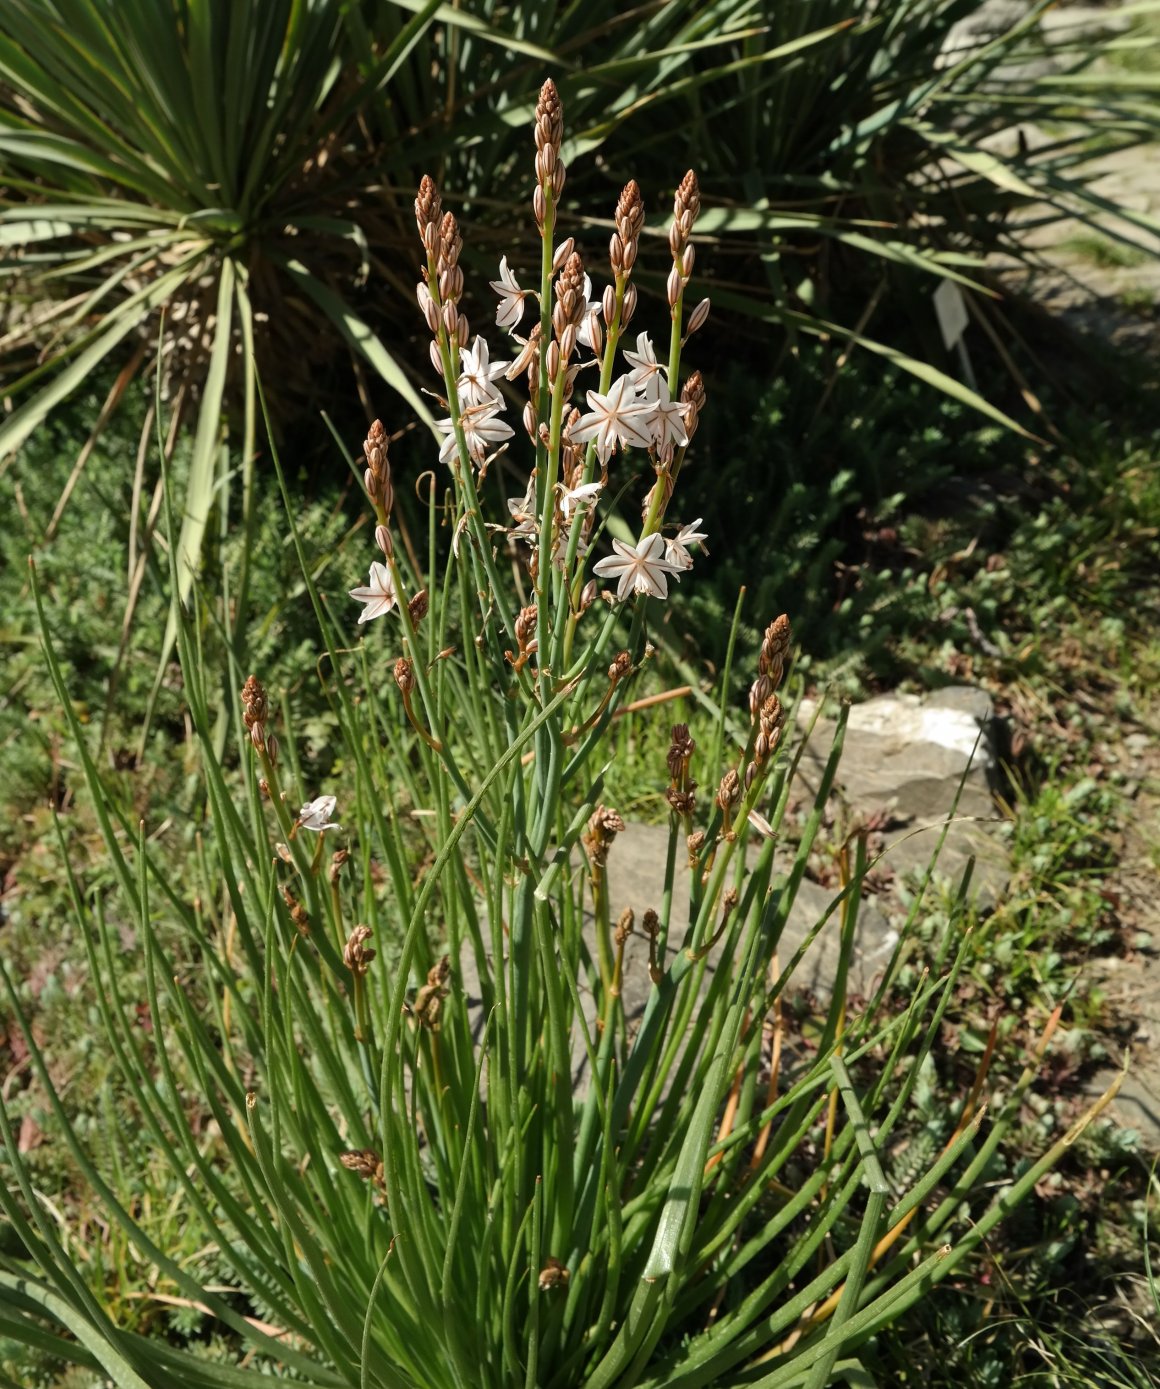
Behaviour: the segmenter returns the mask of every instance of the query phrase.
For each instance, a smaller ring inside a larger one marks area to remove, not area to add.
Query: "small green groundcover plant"
[[[731,710],[732,644],[706,748],[676,725],[667,756],[668,839],[662,893],[638,920],[611,899],[609,869],[624,821],[601,797],[612,721],[651,655],[647,623],[707,536],[671,518],[683,463],[706,399],[699,373],[682,376],[682,353],[709,307],[686,308],[699,196],[693,173],[679,183],[669,239],[667,357],[644,330],[619,360],[638,302],[633,276],[644,212],[635,182],[619,197],[609,249],[612,283],[595,295],[577,249],[554,238],[564,181],[562,104],[549,80],[536,106],[534,213],[543,248],[533,288],[501,261],[497,323],[512,338],[511,361],[494,361],[461,310],[460,230],[428,178],[414,203],[425,265],[418,293],[442,390],[443,473],[425,476],[427,542],[401,524],[383,426],[369,429],[365,475],[378,556],[354,596],[377,637],[397,649],[393,690],[376,688],[369,658],[316,588],[282,489],[325,650],[323,667],[346,742],[344,797],[308,784],[289,708],[276,709],[259,679],[231,675],[240,772],[224,753],[206,607],[184,615],[178,635],[190,722],[200,744],[206,814],[197,845],[205,891],[187,900],[161,868],[146,830],[126,823],[74,720],[78,755],[104,831],[116,893],[71,884],[107,1033],[128,1097],[124,1123],[142,1124],[168,1162],[200,1255],[176,1260],[156,1243],[75,1134],[35,1030],[24,1026],[30,1064],[86,1185],[143,1262],[149,1288],[204,1317],[207,1335],[235,1337],[234,1364],[118,1325],[79,1270],[56,1208],[34,1188],[3,1107],[9,1255],[0,1262],[0,1332],[122,1388],[244,1389],[274,1374],[321,1388],[780,1386],[869,1383],[860,1348],[965,1261],[1057,1157],[1070,1136],[1000,1189],[979,1194],[1002,1136],[1015,1120],[1047,1038],[986,1123],[981,1080],[961,1100],[951,1139],[921,1171],[904,1160],[914,1092],[965,954],[952,921],[937,971],[901,1000],[893,986],[908,931],[869,1000],[846,989],[866,859],[865,835],[851,837],[832,907],[793,954],[778,946],[824,816],[845,722],[793,850],[780,857],[796,764],[779,695],[792,646],[786,618],[765,629],[746,702]],[[787,1023],[782,1005],[801,958],[822,930],[838,938],[830,1005],[806,1043]],[[631,487],[627,449],[654,467],[639,533],[593,562],[612,490]],[[530,458],[501,524],[488,520],[485,481],[515,466],[496,454],[522,433]],[[117,960],[129,927],[144,958],[149,1026],[122,987]],[[648,979],[642,1014],[625,1015],[626,969]],[[527,382],[526,402],[510,424],[507,383]],[[45,642],[62,709],[74,717],[51,642]],[[738,518],[738,537],[760,535],[757,518]]]

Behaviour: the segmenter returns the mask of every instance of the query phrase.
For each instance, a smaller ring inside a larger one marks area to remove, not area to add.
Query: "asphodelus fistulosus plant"
[[[230,1368],[115,1326],[72,1264],[66,1242],[29,1182],[7,1117],[2,1131],[16,1179],[4,1209],[39,1271],[11,1259],[0,1270],[8,1331],[110,1373],[117,1385],[255,1386],[277,1364],[303,1384],[401,1389],[819,1386],[849,1375],[867,1384],[860,1347],[962,1263],[1059,1155],[1070,1134],[1014,1183],[976,1194],[1035,1074],[1047,1034],[984,1128],[984,1072],[962,1096],[945,1140],[924,1167],[907,1160],[907,1117],[964,955],[953,921],[936,970],[902,1001],[893,986],[923,891],[869,1000],[846,988],[867,855],[865,833],[850,836],[832,906],[793,953],[778,948],[823,819],[840,752],[844,717],[811,811],[791,836],[786,816],[796,765],[780,695],[792,647],[786,617],[767,625],[747,697],[731,713],[732,645],[707,755],[679,723],[657,777],[669,806],[663,890],[639,920],[614,899],[609,874],[624,819],[601,797],[612,723],[649,656],[647,618],[707,538],[670,514],[706,393],[697,371],[682,378],[683,348],[709,312],[705,300],[686,315],[699,194],[691,172],[678,185],[669,235],[667,359],[644,330],[621,352],[639,305],[633,275],[645,217],[639,189],[629,182],[616,205],[608,287],[596,294],[574,241],[554,239],[564,179],[562,103],[549,80],[536,106],[534,215],[543,241],[537,288],[523,289],[505,258],[494,283],[511,359],[496,362],[461,310],[460,228],[428,178],[414,203],[424,264],[418,294],[443,395],[441,481],[429,483],[425,561],[395,515],[387,431],[376,421],[363,447],[379,557],[353,595],[391,649],[395,689],[377,689],[366,648],[348,648],[286,509],[324,641],[353,785],[345,804],[304,784],[291,721],[251,675],[237,701],[250,799],[242,808],[215,746],[217,712],[192,618],[179,631],[186,694],[207,777],[206,893],[188,903],[166,878],[144,833],[133,850],[48,652],[148,973],[149,1047],[119,986],[116,926],[74,886],[105,1026],[140,1121],[157,1142],[216,1262],[213,1280],[153,1244],[76,1137],[30,1028],[28,1050],[77,1164],[166,1291],[238,1335],[247,1357]],[[801,957],[824,929],[839,940],[828,1005],[808,1041],[788,1026],[782,1005]],[[630,486],[626,450],[652,464],[638,534],[595,561],[609,490]],[[497,456],[522,434],[529,461],[498,523],[485,484],[516,465]],[[631,1019],[623,1002],[626,970],[638,970],[646,1001]]]

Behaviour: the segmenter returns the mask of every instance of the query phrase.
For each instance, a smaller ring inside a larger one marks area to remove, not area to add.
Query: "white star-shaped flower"
[[[522,290],[508,265],[506,256],[501,259],[499,268],[500,280],[495,282],[489,282],[489,287],[495,291],[500,299],[500,303],[496,315],[496,325],[510,331],[519,325],[524,313],[524,299],[531,291]]]
[[[682,404],[671,400],[667,385],[659,375],[654,378],[658,393],[652,398],[650,417],[658,454],[661,458],[670,457],[675,447],[687,445],[688,441],[684,423],[684,408]]]
[[[695,521],[683,527],[674,538],[665,541],[666,558],[677,570],[684,571],[691,569],[693,561],[687,547],[695,543],[699,545],[703,553],[708,554],[704,542],[707,538],[707,533],[702,533],[697,529],[703,521],[699,517]]]
[[[653,401],[658,399],[661,385],[664,384],[662,376],[663,367],[657,362],[653,345],[646,331],[637,335],[637,351],[633,353],[626,350],[624,356],[634,369],[628,374],[634,389],[644,400]]]
[[[490,402],[502,403],[501,393],[493,383],[494,379],[504,374],[509,364],[507,361],[491,362],[488,343],[478,334],[471,349],[462,349],[460,356],[460,375],[457,382],[457,391],[461,406],[485,405]]]
[[[364,609],[358,620],[359,625],[372,620],[391,611],[397,605],[397,597],[390,572],[387,566],[380,562],[373,562],[370,567],[369,585],[350,590],[351,597],[364,604]]]
[[[668,596],[667,575],[677,572],[675,566],[665,558],[665,541],[657,531],[644,538],[635,548],[615,538],[612,543],[615,554],[598,561],[594,566],[594,572],[603,577],[618,579],[617,599],[622,602],[632,593],[646,594],[663,599]]]
[[[599,482],[590,482],[571,489],[567,489],[558,484],[560,498],[561,510],[566,521],[571,517],[573,510],[578,509],[594,501],[602,490],[603,484]]]
[[[587,392],[587,400],[591,413],[584,415],[570,431],[573,444],[595,439],[597,455],[603,465],[612,454],[618,441],[622,447],[648,448],[652,441],[649,403],[636,399],[630,379],[626,374],[613,382],[606,396],[594,391]]]
[[[302,806],[297,819],[297,827],[319,833],[329,829],[340,829],[340,825],[329,818],[336,812],[336,797],[330,795],[319,797]]]
[[[497,416],[502,404],[494,399],[483,404],[466,407],[460,414],[460,422],[463,428],[469,455],[477,465],[483,465],[490,451],[490,445],[502,442],[512,436],[513,430],[506,422]],[[436,420],[436,428],[446,436],[439,453],[440,462],[448,463],[456,453],[457,445],[452,419]]]

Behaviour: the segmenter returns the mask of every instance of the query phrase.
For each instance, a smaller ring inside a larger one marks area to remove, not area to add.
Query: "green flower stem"
[[[386,557],[398,598],[398,609],[404,629],[404,644],[431,730],[430,736],[417,729],[429,747],[436,752],[460,793],[467,800],[471,799],[471,789],[457,763],[448,738],[441,728],[436,703],[429,686],[422,647],[410,611],[396,559],[392,553]],[[487,816],[480,815],[479,829],[486,839],[494,843],[494,831]]]
[[[482,564],[484,573],[476,578],[485,623],[491,603],[495,604],[508,639],[515,644],[515,622],[506,587],[500,580],[496,569],[490,541],[484,525],[474,481],[473,465],[462,426],[457,387],[458,374],[455,370],[451,355],[451,347],[446,328],[441,317],[436,337],[447,395],[446,401],[457,444],[458,468],[452,470],[474,540],[473,566]],[[428,255],[428,287],[437,310],[442,310],[438,281],[438,271],[434,256]]]
[[[553,639],[552,668],[568,666],[577,625],[580,617],[579,602],[584,583],[583,566],[574,573],[582,529],[577,515],[570,530],[564,568],[565,584],[559,596]],[[607,326],[598,392],[605,395],[610,387],[620,335],[624,296],[629,279],[628,274],[620,273],[615,276],[615,306],[612,322]],[[597,460],[596,445],[594,440],[587,445],[582,483],[589,484],[594,480]]]

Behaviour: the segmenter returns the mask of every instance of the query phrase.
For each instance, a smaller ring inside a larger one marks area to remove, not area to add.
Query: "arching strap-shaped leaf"
[[[71,1332],[108,1374],[119,1389],[150,1389],[149,1385],[124,1358],[113,1343],[92,1325],[90,1321],[55,1292],[30,1279],[13,1275],[0,1270],[0,1289],[20,1295],[21,1299],[33,1302],[41,1308],[46,1319],[62,1326]]]
[[[300,261],[271,256],[325,313],[351,347],[362,355],[379,373],[385,382],[400,394],[423,421],[434,431],[434,420],[426,404],[400,365],[369,326],[355,314],[341,297],[324,284]]]

